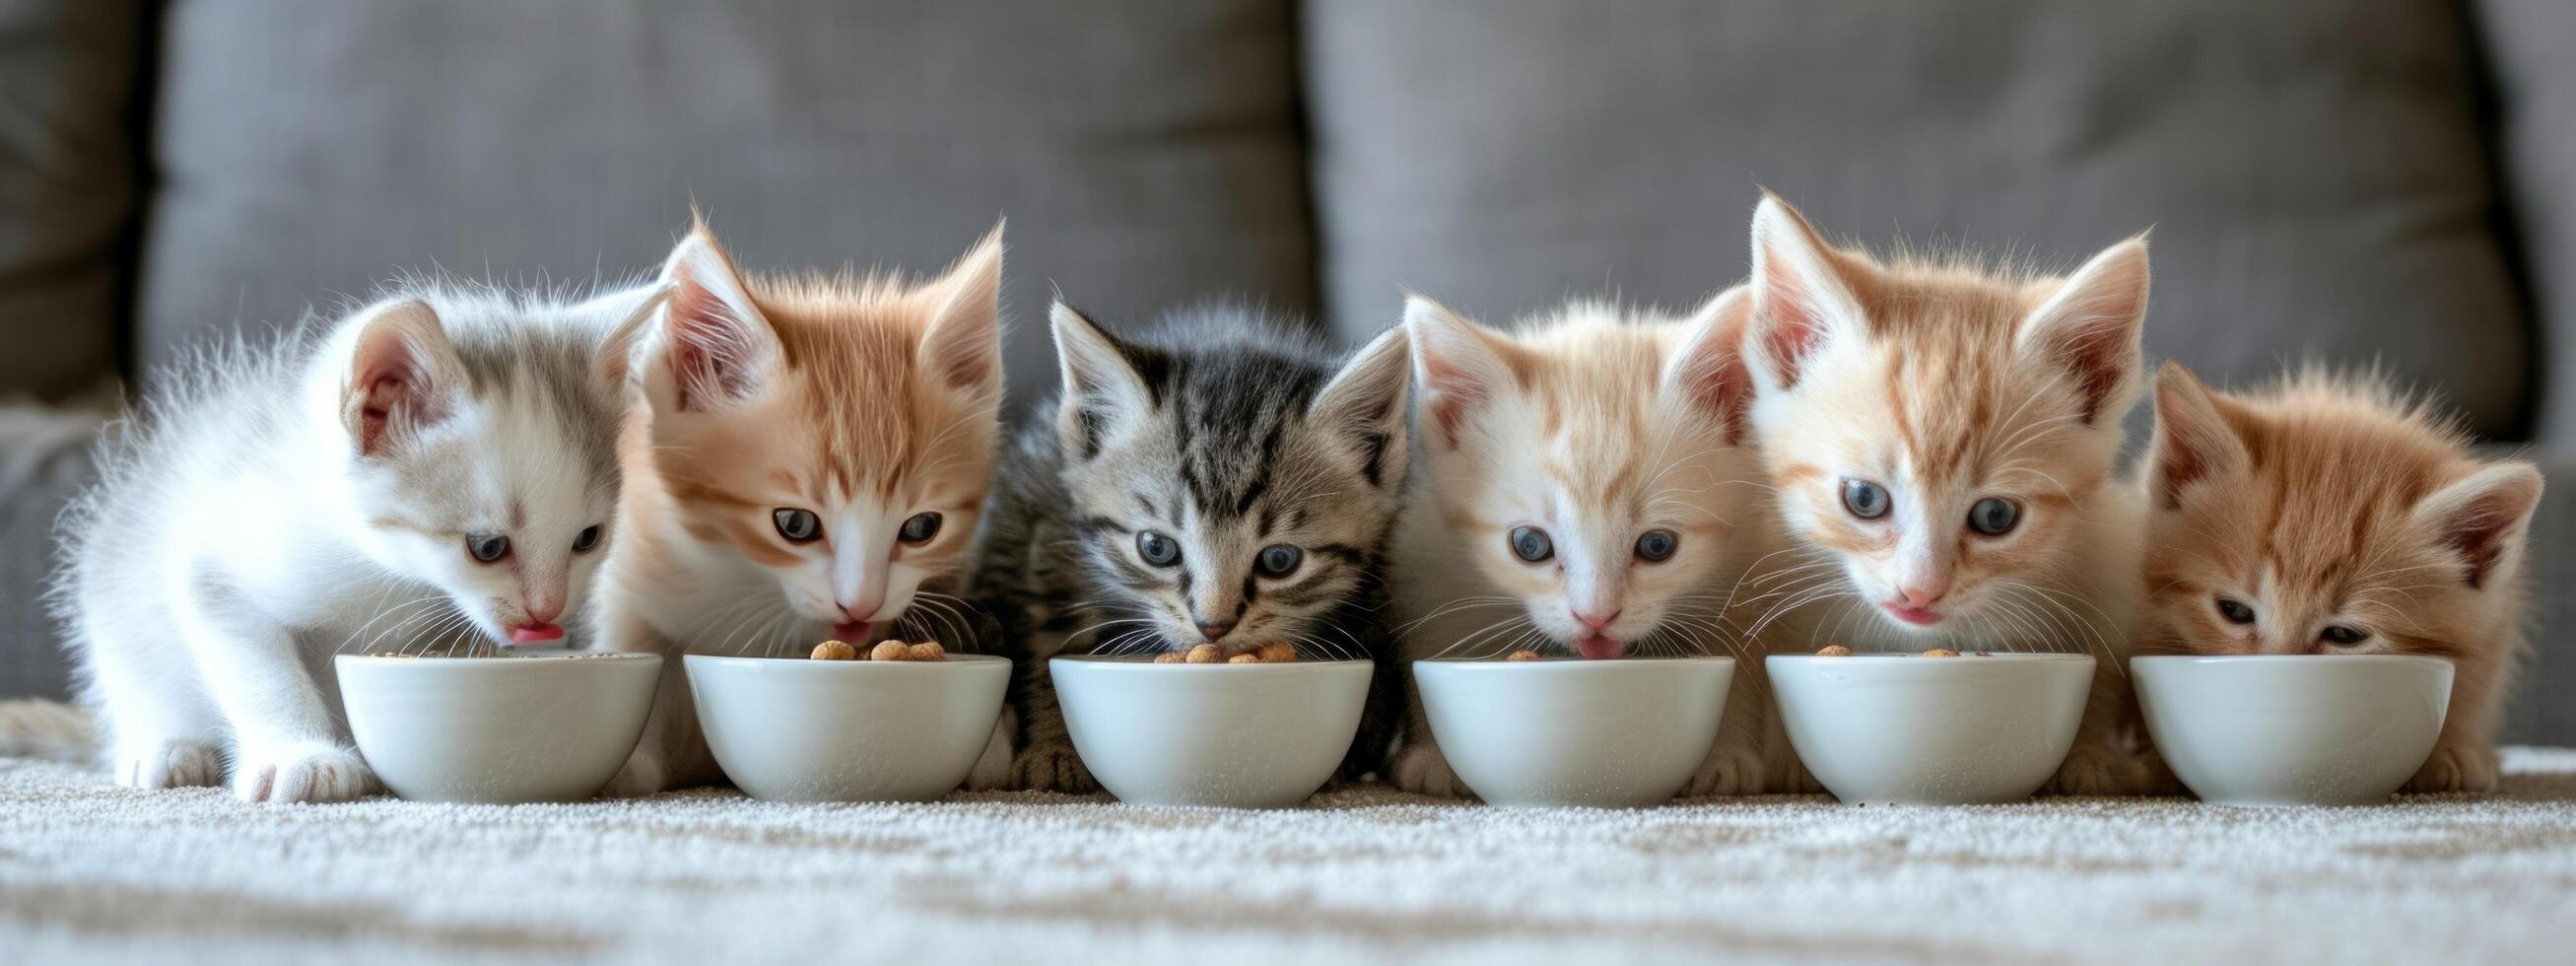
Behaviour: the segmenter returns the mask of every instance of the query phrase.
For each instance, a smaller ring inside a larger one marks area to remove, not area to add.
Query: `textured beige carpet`
[[[1049,795],[974,795],[922,806],[792,806],[710,791],[568,806],[456,807],[377,800],[338,806],[245,807],[210,789],[144,795],[106,788],[101,774],[53,763],[0,758],[0,963],[102,960],[908,961],[1054,957],[1077,961],[1597,961],[1691,958],[2032,961],[2308,960],[2556,960],[2576,958],[2576,750],[2515,750],[2505,793],[2353,809],[2237,811],[2172,800],[2075,800],[1968,809],[1845,808],[1811,797],[1695,803],[1640,812],[1511,811],[1430,801],[1374,788],[1337,792],[1295,811],[1154,810]]]

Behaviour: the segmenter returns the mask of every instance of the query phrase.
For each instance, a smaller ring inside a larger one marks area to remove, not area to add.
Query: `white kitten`
[[[102,480],[67,511],[54,602],[90,702],[102,706],[106,748],[119,784],[146,789],[212,784],[224,776],[218,752],[230,751],[233,789],[245,801],[333,801],[366,793],[375,779],[345,738],[328,661],[333,654],[465,639],[515,643],[553,639],[600,557],[620,489],[614,443],[625,397],[624,350],[659,293],[640,289],[569,306],[484,288],[422,285],[267,346],[231,341],[166,375],[163,389],[101,443]]]

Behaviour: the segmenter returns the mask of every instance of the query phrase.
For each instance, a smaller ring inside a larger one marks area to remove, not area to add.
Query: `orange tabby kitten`
[[[2528,526],[2542,491],[2542,476],[2530,462],[2477,460],[2459,429],[2375,381],[2306,371],[2259,392],[2239,396],[2212,392],[2178,364],[2166,364],[2156,386],[2157,428],[2148,484],[2151,505],[2142,652],[2216,654],[2423,654],[2451,659],[2457,669],[2447,719],[2428,761],[2407,787],[2413,791],[2492,791],[2499,768],[2494,742],[2501,701],[2526,634],[2521,566]]]
[[[669,256],[662,325],[640,366],[647,419],[637,420],[622,449],[629,483],[618,523],[624,536],[602,576],[600,616],[607,647],[665,653],[663,683],[642,741],[609,791],[629,795],[712,780],[718,775],[697,728],[680,653],[796,653],[829,636],[860,644],[897,635],[972,643],[956,600],[934,590],[964,563],[994,461],[1002,383],[997,308],[1002,252],[999,227],[939,279],[912,286],[892,278],[745,277],[701,224]]]
[[[2122,691],[2120,663],[2136,595],[2139,509],[2135,489],[2114,473],[2126,414],[2142,389],[2140,334],[2147,305],[2148,259],[2143,238],[2117,243],[2065,278],[2005,274],[1975,265],[1904,258],[1888,261],[1828,244],[1786,202],[1766,195],[1753,220],[1750,323],[1744,355],[1757,387],[1751,420],[1783,521],[1807,549],[1774,561],[1747,581],[1764,647],[1803,646],[1817,628],[1860,649],[2089,651],[2100,659],[2096,694]],[[2141,790],[2158,779],[2140,748],[2115,742],[2112,716],[2088,711],[2085,727],[2059,778],[2060,788],[2084,791]],[[1802,630],[1783,625],[1786,613],[1808,610]]]

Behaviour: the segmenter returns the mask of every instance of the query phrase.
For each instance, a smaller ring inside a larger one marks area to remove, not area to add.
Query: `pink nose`
[[[1907,605],[1918,608],[1926,607],[1944,597],[1951,587],[1945,582],[1939,584],[1907,585],[1900,588],[1901,597]]]
[[[1573,616],[1581,623],[1593,631],[1600,631],[1618,618],[1623,611],[1615,609],[1609,611],[1605,614],[1596,612],[1590,613],[1579,611],[1573,612]]]

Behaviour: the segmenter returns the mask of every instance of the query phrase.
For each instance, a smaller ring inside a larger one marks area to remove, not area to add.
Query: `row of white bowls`
[[[1846,803],[1966,804],[2014,801],[2036,792],[2068,755],[2093,684],[2094,658],[2078,655],[2004,654],[1960,657],[1771,655],[1765,665],[1790,742],[1816,779]],[[2384,800],[2425,761],[2446,711],[2452,667],[2439,659],[2396,656],[2140,657],[2129,663],[2153,738],[2182,781],[2206,801],[2240,805],[2355,804]],[[1671,799],[1701,763],[1717,734],[1736,663],[1726,658],[1425,662],[1412,666],[1435,737],[1462,780],[1489,804],[1639,808]],[[343,656],[337,661],[352,730],[367,761],[404,798],[473,801],[565,801],[591,796],[630,754],[650,706],[661,659],[648,654],[556,658],[404,659]],[[959,654],[942,663],[815,661],[692,656],[685,663],[710,750],[732,780],[755,798],[805,801],[922,800],[956,789],[990,743],[1011,669],[1003,659]],[[1362,661],[1159,666],[1136,658],[1062,657],[1049,664],[1078,754],[1105,787],[1124,800],[1153,804],[1282,807],[1305,799],[1332,775],[1354,737],[1374,668]]]

